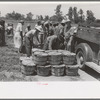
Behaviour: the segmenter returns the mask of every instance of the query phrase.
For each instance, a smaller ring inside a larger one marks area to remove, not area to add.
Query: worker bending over
[[[30,57],[31,56],[31,52],[33,44],[33,40],[35,43],[36,40],[35,39],[38,39],[39,32],[43,32],[43,30],[41,26],[37,26],[37,27],[34,28],[36,29],[31,30],[25,34],[25,45],[27,57]],[[37,41],[38,41],[39,40],[37,40]],[[38,45],[38,44],[37,43],[37,45]]]
[[[53,35],[48,37],[46,43],[44,44],[44,48],[42,49],[47,50],[53,50],[64,49],[64,39],[62,35],[58,34],[57,35]]]

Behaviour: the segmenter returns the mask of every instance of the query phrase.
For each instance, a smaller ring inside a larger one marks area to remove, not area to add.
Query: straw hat
[[[41,32],[43,32],[43,30],[41,26],[38,26],[34,28]]]
[[[64,23],[71,22],[69,19],[65,20],[63,19],[61,23]]]
[[[49,24],[49,21],[47,21],[43,24],[45,25]]]

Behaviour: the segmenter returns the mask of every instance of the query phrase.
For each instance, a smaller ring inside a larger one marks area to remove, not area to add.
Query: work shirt
[[[32,35],[33,37],[36,31],[34,28],[33,30],[31,30],[25,34],[25,36],[31,38]]]
[[[44,49],[47,50],[55,50],[62,49],[63,44],[64,43],[60,41],[56,35],[53,35],[48,37],[46,42],[44,46]]]
[[[55,27],[55,31],[54,34],[57,35],[59,34],[60,35],[64,36],[64,28],[60,23],[59,25]]]
[[[66,27],[65,25],[64,34],[65,38],[69,38],[69,37],[74,35],[77,31],[77,27]]]
[[[38,35],[34,33],[37,31],[34,29],[32,30],[31,30],[24,35],[29,38],[31,41],[31,43],[32,41],[34,45],[36,45],[41,44],[39,42]]]
[[[52,26],[50,26],[49,29],[49,36],[54,35],[54,31]]]

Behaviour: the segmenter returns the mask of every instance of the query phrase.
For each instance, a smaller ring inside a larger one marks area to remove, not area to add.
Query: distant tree
[[[95,19],[94,14],[91,10],[87,10],[87,16],[86,21],[89,23],[94,22],[96,18]]]
[[[49,20],[49,16],[47,15],[46,14],[44,19],[45,21]]]
[[[58,21],[58,17],[55,15],[54,15],[50,17],[50,20],[53,21]]]
[[[5,17],[8,19],[18,20],[23,19],[26,17],[22,14],[18,13],[14,11],[11,13],[7,13]]]
[[[82,14],[84,13],[82,9],[80,9],[78,13],[78,16],[79,22],[84,22],[85,18],[86,17]]]
[[[57,6],[55,10],[56,11],[55,14],[58,15],[62,15],[61,8],[61,4],[57,5]]]
[[[78,16],[77,7],[74,7],[73,10],[73,19],[76,24],[78,21]]]
[[[71,6],[68,11],[68,15],[67,13],[69,19],[72,21],[73,20],[72,16],[73,18],[73,10]]]
[[[31,21],[33,17],[33,15],[30,11],[27,15],[26,20],[27,20]]]
[[[61,21],[63,18],[61,8],[61,4],[57,5],[57,6],[55,10],[54,10],[56,15],[51,16],[55,18],[52,19],[56,18],[57,21]]]

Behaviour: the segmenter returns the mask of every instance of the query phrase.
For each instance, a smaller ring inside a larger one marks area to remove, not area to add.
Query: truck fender
[[[75,52],[77,56],[77,53],[81,50],[83,52],[85,59],[85,61],[92,61],[93,59],[93,52],[90,46],[86,43],[81,43],[75,47]]]

